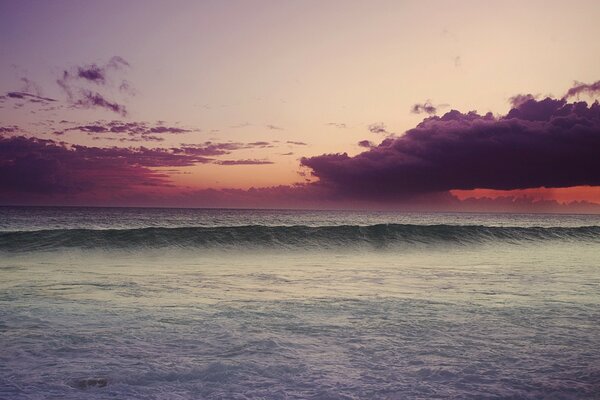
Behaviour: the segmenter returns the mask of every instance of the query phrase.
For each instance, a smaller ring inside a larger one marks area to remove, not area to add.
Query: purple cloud
[[[17,199],[22,194],[32,193],[48,195],[63,194],[74,194],[83,192],[128,190],[132,186],[170,186],[169,177],[151,168],[182,167],[211,162],[213,160],[200,155],[173,151],[172,149],[139,147],[135,148],[110,147],[106,148],[77,145],[69,145],[65,143],[22,136],[0,137],[0,192],[8,194],[13,193]]]
[[[372,133],[390,135],[394,134],[392,133],[387,131],[385,124],[381,123],[375,123],[368,125],[368,130]]]
[[[102,95],[98,93],[85,90],[81,92],[81,96],[74,104],[75,106],[85,108],[92,108],[96,107],[103,108],[108,110],[119,114],[123,116],[127,116],[127,111],[125,106],[115,102],[111,102],[105,99]]]
[[[8,92],[5,96],[9,98],[16,99],[29,100],[35,102],[55,102],[58,100],[54,99],[40,96],[25,92]]]
[[[539,101],[531,99],[513,109],[504,117],[496,118],[490,113],[482,116],[474,112],[464,114],[453,110],[440,117],[430,117],[400,137],[386,139],[381,144],[353,157],[343,153],[323,155],[301,159],[301,164],[309,168],[322,185],[338,195],[362,198],[394,199],[424,193],[444,192],[454,189],[473,189],[477,188],[510,189],[543,187],[565,187],[581,185],[600,185],[600,158],[597,153],[600,146],[600,106],[597,101],[590,106],[583,102],[569,104],[565,100],[546,99]]]
[[[120,70],[129,65],[123,58],[116,56],[111,58],[107,64],[103,65],[92,64],[84,66],[80,66],[70,70],[64,70],[61,77],[57,80],[57,84],[61,87],[67,96],[68,101],[75,107],[86,108],[99,108],[114,112],[124,116],[128,114],[125,106],[115,101],[106,99],[106,94],[97,91],[103,88],[109,89],[113,89],[112,79],[108,79],[110,70]],[[133,90],[128,82],[123,80],[119,86],[119,90],[129,94],[133,93]],[[90,83],[95,88],[90,90]]]
[[[230,154],[232,150],[236,150],[240,148],[237,144],[227,143],[213,143],[207,142],[204,146],[200,145],[185,145],[179,148],[172,148],[173,152],[178,153],[188,154],[200,156],[218,156],[223,155]]]
[[[535,100],[537,97],[531,94],[518,94],[509,98],[509,101],[513,108],[517,108],[519,107],[523,104],[530,100]]]
[[[255,141],[257,142],[252,142],[247,144],[248,147],[255,147],[264,148],[273,147],[270,142],[262,141]]]
[[[221,165],[227,166],[240,165],[258,165],[273,164],[273,162],[266,160],[247,159],[244,159],[240,160],[225,160],[215,161],[214,163]]]
[[[96,84],[103,85],[107,83],[107,74],[108,70],[113,69],[118,70],[131,65],[121,57],[117,56],[113,56],[105,65],[100,66],[96,64],[92,64],[84,66],[77,67],[75,73],[70,73],[75,77],[80,78]]]
[[[63,134],[69,131],[79,131],[91,134],[105,133],[110,134],[126,134],[130,136],[141,136],[142,138],[166,134],[182,134],[199,130],[194,130],[171,126],[167,126],[160,124],[153,125],[145,122],[130,122],[114,121],[106,122],[98,121],[85,125],[80,125],[65,129],[61,131],[55,132],[55,134]],[[155,140],[151,138],[150,140]]]
[[[427,102],[421,104],[419,103],[413,105],[411,109],[411,112],[417,114],[425,113],[431,115],[435,114],[437,112],[437,108],[432,104],[428,101],[425,101]]]
[[[568,90],[566,94],[563,97],[563,101],[571,97],[579,95],[583,93],[586,94],[593,95],[600,92],[600,81],[597,81],[591,84],[587,84],[579,82],[576,82],[574,86]]]
[[[232,151],[244,149],[272,147],[269,142],[261,142],[263,141],[249,143],[231,142],[216,142],[208,141],[200,144],[183,144],[180,150],[191,152],[198,154],[202,153],[206,155],[219,155],[230,154]]]
[[[151,133],[157,133],[164,134],[162,133],[177,134],[190,132],[192,131],[187,129],[176,127],[157,126],[155,127],[149,128],[148,132]]]
[[[14,125],[10,126],[6,126],[2,127],[0,125],[0,134],[13,133],[18,132],[19,130],[18,126]]]
[[[363,140],[358,142],[358,146],[368,148],[374,147],[374,145],[371,141],[367,140]]]
[[[300,146],[307,146],[307,143],[299,141],[287,141],[286,143],[288,144]]]
[[[78,67],[77,73],[77,77],[99,84],[103,84],[106,82],[105,73],[104,69],[94,64],[87,67]]]

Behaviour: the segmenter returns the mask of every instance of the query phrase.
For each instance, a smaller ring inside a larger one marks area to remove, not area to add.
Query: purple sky
[[[501,2],[331,1],[280,2],[112,1],[2,1],[0,7],[0,204],[58,204],[259,207],[375,208],[484,210],[598,211],[600,168],[596,155],[600,147],[600,84],[599,3],[592,1]]]

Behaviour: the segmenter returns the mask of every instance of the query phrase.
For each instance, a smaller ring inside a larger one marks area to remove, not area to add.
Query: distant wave
[[[126,248],[155,248],[170,247],[193,248],[309,248],[364,247],[383,248],[401,245],[467,245],[491,242],[521,243],[553,240],[555,241],[600,242],[600,226],[541,228],[543,227],[493,227],[477,225],[433,225],[379,224],[367,226],[348,225],[315,227],[303,226],[270,226],[254,225],[231,227],[192,227],[170,228],[114,229],[103,230],[81,229],[67,229],[11,232],[0,232],[0,251],[20,252],[66,248],[99,249]]]

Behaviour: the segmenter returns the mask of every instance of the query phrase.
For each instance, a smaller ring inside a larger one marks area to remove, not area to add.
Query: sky
[[[600,96],[600,4],[596,1],[221,1],[0,1],[0,204],[203,207],[352,208],[481,211],[600,212],[600,113],[597,100]]]

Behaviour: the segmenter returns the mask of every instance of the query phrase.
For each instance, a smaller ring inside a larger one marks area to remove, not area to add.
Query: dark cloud
[[[307,143],[298,141],[286,141],[287,144],[295,145],[300,146],[307,146]]]
[[[168,177],[152,169],[162,167],[182,167],[211,162],[211,159],[199,155],[182,152],[176,152],[171,149],[138,147],[134,148],[111,147],[106,148],[77,145],[69,145],[65,143],[22,136],[0,137],[0,192],[22,194],[32,193],[49,195],[62,194],[74,194],[93,191],[112,191],[127,190],[132,186],[169,186]]]
[[[77,67],[75,72],[71,72],[72,76],[97,84],[103,85],[107,83],[107,74],[110,69],[120,70],[124,67],[130,67],[129,63],[121,57],[115,56],[109,60],[109,62],[103,65],[91,64]],[[70,72],[64,71],[68,74]]]
[[[362,147],[369,148],[373,147],[374,145],[371,141],[367,140],[363,140],[358,142],[358,146]]]
[[[192,154],[208,156],[217,156],[229,154],[234,151],[239,150],[257,148],[267,148],[274,147],[268,142],[253,142],[249,143],[233,142],[216,142],[208,141],[200,144],[184,144],[179,148],[173,148],[172,150],[176,152],[182,152]],[[238,164],[229,164],[233,166]]]
[[[24,100],[28,100],[34,102],[40,102],[47,103],[56,102],[57,100],[52,98],[44,97],[37,95],[25,92],[8,92],[6,95],[7,98],[17,99]]]
[[[103,108],[108,110],[119,114],[123,116],[127,116],[127,110],[124,105],[109,101],[104,98],[100,93],[85,90],[81,92],[81,97],[73,103],[76,107],[89,108]]]
[[[158,133],[162,134],[166,133],[171,134],[178,134],[190,132],[192,131],[187,129],[176,127],[156,126],[157,127],[153,127],[148,130],[149,133]]]
[[[574,96],[578,96],[581,94],[595,95],[594,94],[600,93],[600,80],[590,84],[580,83],[582,82],[576,82],[574,86],[567,91],[563,98],[565,100],[569,98]]]
[[[273,164],[273,162],[266,160],[247,159],[243,159],[241,160],[225,160],[215,161],[216,164],[227,166],[240,165],[258,165]]]
[[[549,187],[565,187],[581,185],[600,185],[600,105],[596,102],[590,106],[583,102],[569,104],[565,100],[546,99],[539,101],[531,99],[510,111],[505,117],[496,118],[490,113],[482,116],[474,112],[464,114],[453,110],[440,117],[430,117],[400,137],[386,139],[381,144],[353,157],[345,153],[329,154],[301,159],[301,164],[309,168],[322,185],[338,195],[360,198],[393,199],[424,193],[445,192],[452,189],[467,189],[484,188],[508,190],[522,188]]]
[[[437,111],[437,107],[432,104],[429,101],[425,101],[427,102],[421,104],[421,103],[414,104],[411,108],[411,112],[417,114],[425,113],[431,115],[435,114]]]
[[[3,126],[5,127],[0,126],[0,135],[10,133],[14,133],[19,131],[19,128],[15,125],[11,125],[13,126]]]
[[[57,84],[62,88],[72,106],[79,108],[101,108],[124,116],[128,114],[125,106],[119,102],[107,99],[107,94],[101,91],[110,92],[111,89],[118,87],[119,91],[132,95],[134,91],[129,82],[122,80],[120,84],[114,83],[115,79],[111,77],[112,71],[118,71],[130,65],[123,58],[116,56],[103,65],[93,64],[76,67],[70,70],[64,70],[61,77],[57,80]]]
[[[368,125],[368,130],[372,133],[390,135],[394,134],[388,131],[387,130],[385,124],[381,123],[375,123]]]
[[[221,143],[210,142],[206,142],[202,144],[188,145],[184,145],[179,148],[171,148],[176,153],[180,153],[196,155],[201,156],[217,156],[229,154],[233,151],[245,148],[244,144],[231,142]]]
[[[130,136],[139,136],[142,138],[148,138],[148,140],[157,140],[157,135],[174,134],[180,134],[198,131],[179,127],[162,125],[162,123],[152,124],[144,122],[133,122],[111,121],[107,122],[101,121],[97,121],[90,124],[84,125],[79,125],[59,131],[54,134],[63,134],[70,131],[78,131],[93,134],[126,134]]]
[[[510,104],[515,108],[519,107],[523,104],[530,100],[534,100],[538,97],[531,94],[517,94],[517,95],[510,97],[509,100]]]
[[[83,126],[79,126],[72,128],[68,129],[65,131],[77,130],[82,132],[91,133],[102,133],[111,131],[105,126],[101,125],[81,125]]]
[[[99,84],[105,84],[106,80],[105,76],[105,72],[103,68],[101,68],[94,64],[87,67],[78,67],[77,73],[77,77]]]
[[[262,141],[257,141],[255,142],[251,142],[246,145],[249,147],[268,148],[272,148],[273,146],[270,142]]]
[[[332,126],[338,128],[343,129],[347,128],[347,125],[344,123],[340,123],[330,122],[325,125]]]
[[[165,140],[164,137],[151,135],[145,135],[141,137],[127,137],[118,139],[119,141],[124,142],[142,142],[146,141],[157,142],[162,142]],[[96,137],[93,139],[106,139],[106,137]],[[109,138],[109,140],[113,140],[116,138]]]

